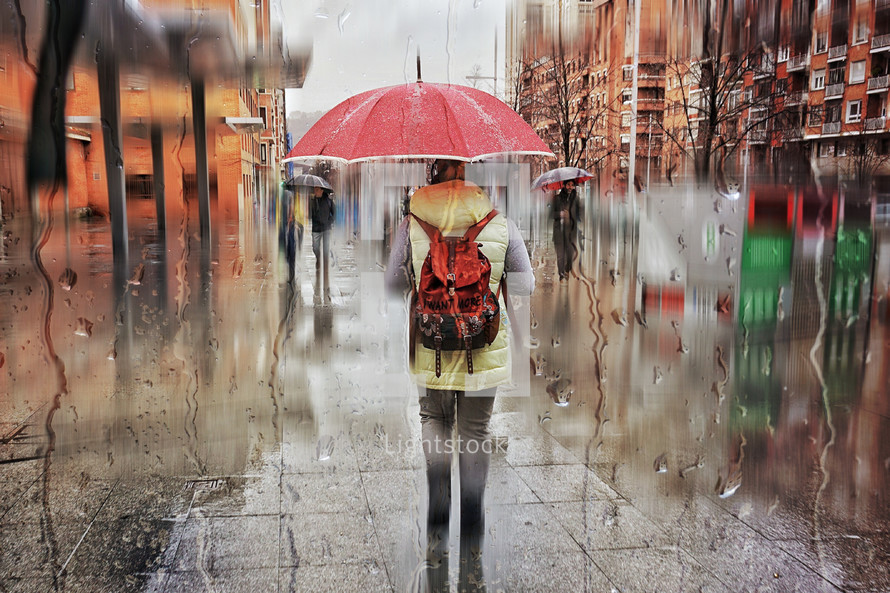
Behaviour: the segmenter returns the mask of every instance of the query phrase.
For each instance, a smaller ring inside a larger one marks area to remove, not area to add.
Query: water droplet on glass
[[[544,367],[546,364],[546,359],[539,354],[534,358],[534,374],[537,376],[542,376],[544,371]]]
[[[344,27],[345,23],[352,14],[347,6],[338,16],[338,28],[341,35],[344,31]]]
[[[544,423],[548,421],[551,421],[552,419],[551,415],[549,411],[545,411],[543,415],[539,415],[538,417],[539,423],[543,424]]]
[[[133,273],[128,281],[128,284],[135,285],[141,285],[142,280],[144,276],[144,264],[139,263],[134,269]]]
[[[93,324],[92,322],[83,317],[79,317],[76,321],[76,325],[74,333],[77,335],[85,337],[90,337],[91,335]]]
[[[244,255],[237,257],[233,264],[233,278],[236,279],[240,278],[243,272],[244,260]]]
[[[481,4],[481,0],[474,0],[473,4],[473,8],[476,9],[478,9],[479,8]]]
[[[330,459],[334,449],[334,439],[329,435],[324,435],[319,438],[316,448],[316,459],[319,461],[325,461]]]
[[[58,281],[60,286],[63,290],[70,291],[76,283],[77,279],[77,274],[70,268],[66,268],[63,272],[59,277]]]
[[[5,364],[5,354],[1,352],[0,353],[0,368],[2,368]]]
[[[567,379],[559,379],[548,384],[546,390],[554,404],[560,407],[567,407],[574,392],[571,386],[571,381]]]
[[[106,357],[108,360],[112,360],[112,361],[116,360],[117,354],[116,348],[112,347],[109,351]]]
[[[653,383],[655,384],[659,384],[662,380],[663,378],[663,374],[660,368],[661,367],[655,366],[654,369],[654,378]]]
[[[654,469],[656,473],[667,473],[667,462],[666,453],[662,453],[655,459],[654,464]]]

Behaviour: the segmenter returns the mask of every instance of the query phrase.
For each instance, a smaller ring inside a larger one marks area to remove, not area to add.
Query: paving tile
[[[605,574],[581,551],[561,551],[541,552],[537,550],[527,550],[516,552],[501,560],[497,568],[484,572],[490,591],[569,593],[610,593],[615,591]]]
[[[164,593],[274,593],[278,591],[278,570],[274,568],[259,568],[257,569],[225,570],[211,569],[204,571],[189,571],[168,573]]]
[[[677,548],[647,549],[634,548],[621,550],[594,550],[589,552],[591,559],[604,573],[617,590],[626,593],[733,593],[738,590],[728,588],[685,552]]]
[[[497,557],[502,558],[523,550],[535,550],[545,553],[556,551],[581,551],[580,547],[570,534],[560,523],[545,504],[537,503],[535,504],[509,505],[495,505],[488,508],[486,516],[486,545]]]
[[[189,518],[185,525],[173,566],[175,571],[222,571],[255,568],[277,568],[279,517],[275,516]]]
[[[791,590],[795,587],[807,591],[836,591],[824,579],[789,555],[773,542],[763,537],[729,513],[703,498],[699,498],[695,507],[695,520],[680,520],[680,541],[681,547],[733,590],[755,590],[772,587],[781,590]]]
[[[360,591],[377,593],[392,592],[393,588],[388,580],[385,568],[376,562],[369,562],[358,566],[354,565],[330,565],[293,567],[281,570],[279,580],[279,592],[284,593],[351,593]]]
[[[5,463],[1,466],[3,478],[0,482],[0,519],[18,503],[25,493],[42,474],[45,461],[41,458],[24,461],[20,461],[9,463]],[[0,459],[5,461],[34,456],[34,447],[23,447],[12,445],[0,445]]]
[[[287,567],[309,565],[340,564],[359,564],[370,561],[376,561],[382,565],[380,549],[370,515],[334,514],[314,514],[286,515],[281,517],[280,549],[280,566]]]
[[[267,473],[259,476],[231,476],[193,482],[190,489],[193,493],[190,516],[200,517],[235,516],[278,515],[280,503],[279,484],[279,476],[274,473]]]
[[[813,539],[776,540],[775,544],[830,582],[844,590],[855,591],[890,591],[890,533],[856,536]]]
[[[87,525],[80,521],[64,522],[47,522],[42,524],[26,523],[0,523],[0,578],[17,578],[52,577],[59,572],[87,529]]]
[[[164,554],[171,545],[175,544],[174,537],[175,522],[155,519],[137,515],[110,521],[95,521],[90,526],[67,565],[66,572],[71,575],[93,575],[102,580],[109,582],[125,582],[127,576],[137,573],[155,572],[163,567]]]
[[[187,479],[179,477],[153,476],[146,475],[118,481],[99,511],[96,520],[105,521],[136,515],[144,518],[153,519],[184,517],[187,512],[195,490],[186,488]]]
[[[88,475],[76,473],[72,474],[51,468],[48,480],[41,479],[33,482],[15,506],[3,516],[2,523],[28,523],[37,524],[49,518],[53,523],[64,522],[82,522],[87,523],[94,518],[97,512],[108,496],[114,484],[112,480],[92,478]]]
[[[494,466],[489,468],[485,498],[485,506],[504,504],[524,504],[541,502],[514,468],[510,466]]]
[[[516,468],[517,473],[529,486],[539,499],[545,502],[578,501],[595,499],[600,500],[606,500],[618,498],[618,494],[584,465],[580,464],[560,465],[526,466]]]
[[[348,471],[357,468],[356,455],[350,435],[341,429],[335,433],[321,432],[313,424],[305,424],[286,429],[281,445],[282,455],[282,469],[284,473],[296,473],[321,472],[344,469]]]
[[[357,469],[349,472],[344,471],[319,473],[289,474],[281,476],[281,514],[339,513],[367,514],[368,506],[362,484],[362,477]]]
[[[500,435],[493,432],[493,436],[497,441],[493,451],[493,463],[498,464],[502,460],[512,466],[570,465],[579,463],[579,459],[550,435],[542,431],[540,433],[531,435]]]
[[[547,505],[560,523],[585,550],[660,547],[672,544],[669,536],[631,504],[621,500],[607,500],[605,501],[571,502],[551,503]]]

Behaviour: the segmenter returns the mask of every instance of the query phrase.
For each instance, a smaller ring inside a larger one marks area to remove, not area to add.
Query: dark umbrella
[[[308,174],[302,174],[291,178],[286,181],[286,185],[308,187],[321,187],[330,190],[332,189],[331,185],[325,180],[319,176]]]
[[[581,168],[573,167],[561,167],[544,173],[534,180],[531,189],[536,190],[552,191],[558,189],[567,181],[572,180],[579,184],[592,179],[594,175]]]

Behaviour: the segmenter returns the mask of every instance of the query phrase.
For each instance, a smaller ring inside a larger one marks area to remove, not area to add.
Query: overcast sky
[[[312,63],[303,88],[286,91],[287,111],[326,111],[349,96],[374,88],[414,81],[416,77],[416,54],[419,46],[422,64],[422,79],[427,82],[447,82],[472,86],[466,76],[473,74],[475,63],[480,66],[479,76],[492,76],[494,72],[495,36],[497,36],[498,94],[503,94],[505,0],[280,0],[285,37],[290,47],[312,42]],[[477,88],[492,92],[492,80],[480,80]]]

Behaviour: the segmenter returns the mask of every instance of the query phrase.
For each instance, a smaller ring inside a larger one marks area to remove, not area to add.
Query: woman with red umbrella
[[[436,351],[424,347],[421,340],[417,340],[411,369],[420,393],[421,437],[426,458],[429,495],[427,538],[430,542],[428,577],[431,591],[448,591],[447,568],[448,527],[451,509],[451,468],[453,451],[457,453],[459,470],[461,539],[460,591],[477,591],[470,584],[482,582],[480,554],[484,529],[484,494],[491,451],[489,428],[497,387],[510,381],[511,369],[509,358],[508,324],[503,322],[491,343],[473,351],[471,367],[465,351]],[[475,238],[491,266],[490,285],[500,293],[500,278],[508,276],[511,294],[530,295],[534,287],[534,274],[519,230],[512,221],[494,211],[489,197],[480,187],[464,180],[465,162],[438,158],[433,165],[433,184],[419,189],[411,196],[410,213],[399,226],[387,270],[387,284],[390,290],[401,292],[416,290],[415,284],[431,246],[424,224],[433,225],[444,236],[459,237],[482,221],[482,229]],[[458,439],[454,444],[451,434],[456,424]]]

